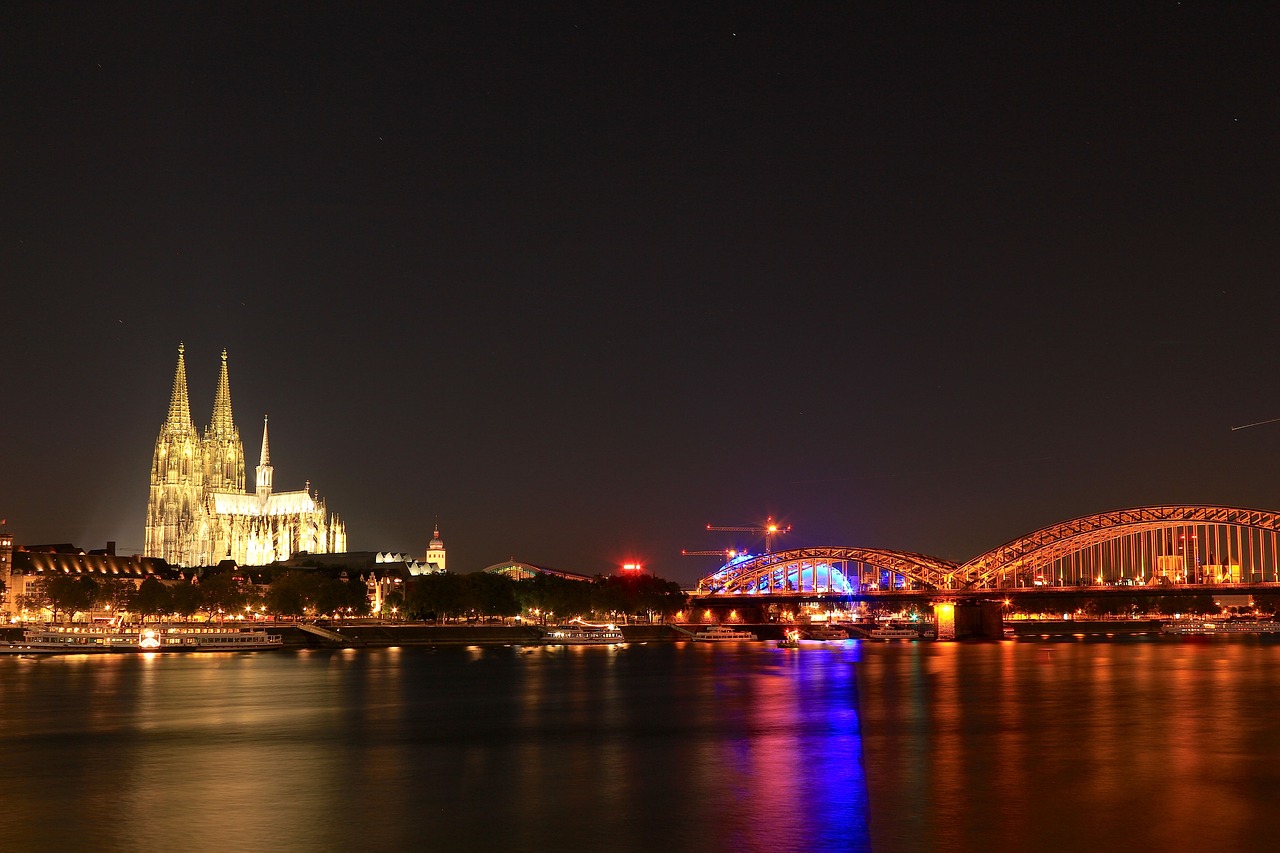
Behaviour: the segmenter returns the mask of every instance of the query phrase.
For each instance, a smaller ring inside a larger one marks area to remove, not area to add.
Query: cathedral
[[[287,559],[300,551],[315,554],[346,551],[346,529],[336,515],[330,517],[323,500],[312,494],[310,483],[301,491],[274,492],[265,416],[255,491],[246,491],[246,465],[242,442],[232,414],[226,350],[223,355],[210,424],[200,435],[191,420],[183,347],[179,344],[177,365],[167,417],[157,438],[151,472],[144,556],[162,558],[174,566],[207,566],[229,558],[241,565],[262,565]]]

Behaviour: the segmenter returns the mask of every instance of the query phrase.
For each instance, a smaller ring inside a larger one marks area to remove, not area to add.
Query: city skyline
[[[110,9],[35,3],[4,11],[14,83],[2,97],[13,135],[5,161],[6,393],[0,511],[20,540],[142,551],[147,482],[141,474],[164,416],[176,345],[187,345],[192,399],[212,399],[222,349],[234,360],[242,428],[268,413],[280,472],[308,473],[351,528],[350,548],[423,552],[438,518],[454,570],[469,572],[511,557],[571,571],[612,572],[628,561],[688,584],[716,567],[678,552],[758,544],[703,528],[779,519],[795,531],[777,544],[887,547],[961,560],[1067,517],[1164,502],[1279,508],[1280,424],[1230,430],[1280,415],[1267,381],[1275,365],[1277,189],[1274,12],[1196,7],[1032,10],[806,7],[717,14],[674,6],[615,11],[564,3],[530,10],[468,4],[234,11],[144,5],[127,18]]]

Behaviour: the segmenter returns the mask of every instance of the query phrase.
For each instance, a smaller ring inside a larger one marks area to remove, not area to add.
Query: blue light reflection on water
[[[787,651],[764,644],[717,646],[656,644],[609,648],[464,648],[220,655],[34,658],[0,660],[0,767],[11,784],[0,818],[0,848],[131,850],[453,849],[766,850],[869,850],[867,803],[854,668],[857,643]]]

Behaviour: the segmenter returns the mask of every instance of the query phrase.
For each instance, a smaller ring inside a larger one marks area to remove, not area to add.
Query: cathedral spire
[[[260,466],[266,466],[270,465],[270,460],[268,436],[268,418],[264,414],[264,424],[263,435],[261,445]]]
[[[270,494],[272,490],[272,467],[270,463],[270,459],[268,437],[267,418],[264,414],[264,425],[261,449],[260,463],[257,468],[256,475],[256,489],[259,496],[264,497]]]
[[[204,432],[203,442],[206,486],[212,491],[242,493],[245,485],[245,463],[243,447],[238,430],[235,424],[232,410],[226,348],[221,352],[221,365],[211,418]]]
[[[224,347],[221,356],[221,366],[210,425],[211,431],[216,434],[226,435],[232,433],[235,429],[230,396],[227,362],[227,352]]]
[[[188,390],[184,357],[184,344],[180,343],[178,349],[178,358],[166,425],[178,427],[191,427],[191,422]]]

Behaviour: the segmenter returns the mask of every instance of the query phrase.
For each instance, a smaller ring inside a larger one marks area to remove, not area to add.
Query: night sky
[[[179,341],[185,342],[194,420],[207,425],[222,348],[250,469],[257,461],[262,414],[269,414],[277,490],[312,485],[347,522],[351,549],[424,550],[437,515],[455,572],[513,558],[593,575],[634,559],[666,577],[689,583],[717,565],[678,552],[757,543],[702,528],[777,518],[796,528],[780,545],[861,545],[919,551],[960,560],[1057,520],[1124,506],[1180,501],[1280,508],[1280,423],[1232,432],[1231,426],[1280,417],[1280,107],[1277,16],[1262,4],[753,4],[692,12],[685,3],[145,3],[6,3],[0,17],[4,417],[0,510],[18,541],[141,550],[151,455],[167,406]]]

